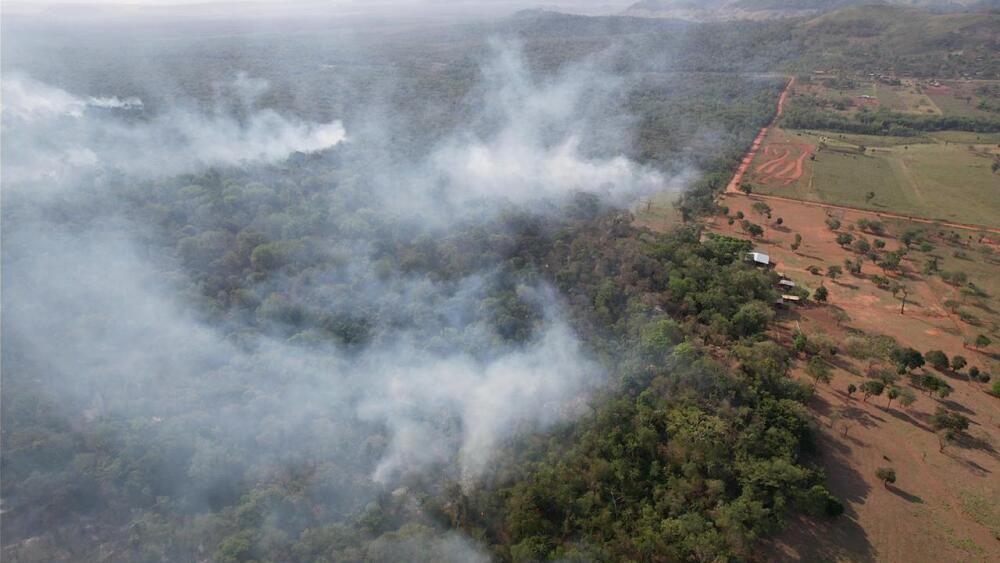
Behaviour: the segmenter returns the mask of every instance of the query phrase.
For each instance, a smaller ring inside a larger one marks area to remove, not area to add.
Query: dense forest
[[[747,265],[745,241],[704,237],[693,219],[715,209],[714,197],[761,126],[771,121],[786,69],[801,62],[802,33],[776,22],[705,24],[525,13],[501,22],[428,30],[388,29],[361,41],[349,30],[229,36],[225,21],[192,41],[178,42],[162,29],[136,50],[119,50],[115,41],[143,31],[81,27],[72,37],[41,46],[26,23],[4,54],[4,67],[32,73],[5,82],[4,143],[11,172],[4,176],[3,558],[27,561],[194,561],[743,560],[793,512],[835,518],[844,508],[825,488],[804,405],[812,389],[790,379],[787,353],[768,339],[776,274]],[[658,234],[634,225],[630,204],[663,189],[677,191],[683,226]]]

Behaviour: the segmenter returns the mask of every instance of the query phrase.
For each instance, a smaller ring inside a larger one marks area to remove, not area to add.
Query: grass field
[[[978,81],[972,82],[951,81],[943,83],[943,88],[927,90],[928,95],[939,108],[947,115],[952,115],[979,118],[996,118],[997,114],[977,107],[984,98],[977,93],[977,89],[982,86],[993,87],[1000,85],[999,81]]]
[[[930,97],[919,92],[914,84],[906,80],[901,86],[893,86],[882,84],[875,84],[875,94],[882,106],[898,111],[907,113],[934,114],[942,114],[941,110]]]
[[[827,104],[827,109],[843,115],[855,115],[861,106],[880,107],[904,113],[927,115],[940,115],[985,118],[996,118],[997,114],[977,107],[985,98],[977,92],[977,88],[1000,86],[1000,81],[979,80],[975,81],[924,82],[905,78],[900,85],[889,85],[867,77],[853,76],[854,88],[842,88],[824,85],[824,78],[804,77],[794,90],[793,95],[814,96],[829,103],[838,102],[847,102],[846,107],[837,108]]]
[[[748,179],[756,192],[917,216],[921,217],[996,227],[1000,226],[1000,177],[989,169],[996,155],[1000,153],[994,135],[956,134],[940,134],[924,137],[878,137],[776,129],[769,133],[764,146],[772,144],[778,147],[811,145],[817,147],[815,158],[805,160],[801,176],[791,181],[786,177],[777,179],[767,173],[766,164],[772,160],[763,149],[751,165]],[[871,199],[865,197],[870,191],[876,195]],[[859,150],[862,145],[867,148],[863,155]]]

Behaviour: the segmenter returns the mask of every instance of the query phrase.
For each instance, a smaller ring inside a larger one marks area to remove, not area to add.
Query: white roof
[[[750,258],[755,262],[763,264],[770,264],[769,255],[757,252],[750,252]]]

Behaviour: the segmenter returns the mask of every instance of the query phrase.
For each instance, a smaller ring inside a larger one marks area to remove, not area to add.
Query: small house
[[[758,252],[750,252],[747,256],[747,260],[751,262],[756,266],[773,267],[773,263],[771,262],[769,256],[766,254]]]

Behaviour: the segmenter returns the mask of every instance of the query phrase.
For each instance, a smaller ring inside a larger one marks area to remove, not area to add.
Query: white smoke
[[[332,148],[346,138],[346,132],[339,121],[322,124],[308,123],[286,117],[267,109],[254,112],[242,122],[221,111],[208,114],[176,107],[145,120],[129,111],[143,108],[139,98],[79,97],[18,73],[4,76],[2,119],[4,130],[5,172],[10,188],[38,191],[55,191],[72,186],[86,175],[107,170],[148,177],[159,177],[196,170],[207,166],[279,162],[294,152],[310,153]],[[266,91],[266,83],[240,74],[231,87],[241,94],[244,103]]]

